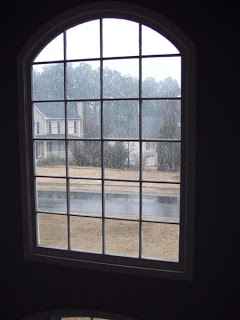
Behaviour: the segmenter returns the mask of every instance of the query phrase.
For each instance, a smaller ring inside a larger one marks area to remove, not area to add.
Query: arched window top
[[[180,29],[160,15],[137,6],[119,2],[100,2],[85,5],[58,17],[44,27],[29,41],[19,58],[20,74],[21,123],[25,126],[20,133],[23,145],[23,181],[27,186],[24,190],[25,248],[27,256],[31,258],[63,261],[91,268],[109,268],[115,270],[173,277],[190,278],[192,270],[194,195],[194,173],[195,87],[194,82],[195,52],[194,45]]]
[[[141,55],[163,55],[178,54],[179,52],[177,48],[167,39],[158,32],[144,25],[141,26],[141,43],[139,43],[139,38],[140,34],[139,29],[139,23],[124,19],[110,18],[104,18],[102,21],[102,44],[103,50],[102,57],[113,57],[138,56],[140,51],[139,47],[141,44]],[[62,33],[56,37],[42,49],[33,62],[42,62],[64,60],[65,55],[67,60],[82,59],[89,59],[100,58],[100,40],[101,34],[100,19],[95,19],[70,28],[66,30],[66,52],[64,55],[64,37]]]

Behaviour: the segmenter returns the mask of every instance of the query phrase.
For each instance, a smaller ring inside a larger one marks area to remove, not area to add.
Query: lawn
[[[146,257],[168,260],[177,260],[178,256],[178,251],[179,229],[178,225],[146,222],[142,223],[142,240],[143,256]],[[139,221],[125,221],[110,219],[105,219],[105,249],[107,254],[113,255],[138,256],[139,250]],[[77,216],[72,216],[70,219],[70,232],[71,248],[78,251],[102,253],[102,223],[101,218],[89,218]],[[63,215],[43,214],[39,214],[40,245],[67,248],[68,244],[68,237],[67,216]]]
[[[94,180],[71,180],[71,190],[99,191],[99,187],[101,184],[101,180],[96,180],[101,178],[101,171],[99,168],[91,167],[70,167],[69,172],[70,176],[74,177],[89,178],[97,178]],[[178,195],[179,193],[179,184],[159,183],[160,184],[152,183],[144,183],[143,185],[144,193]],[[170,182],[179,180],[179,172],[148,171],[143,173],[143,179],[148,180]],[[105,184],[108,188],[109,192],[113,190],[117,192],[123,192],[124,190],[128,192],[137,192],[135,187],[139,186],[139,182],[130,182],[106,181]],[[139,171],[118,169],[107,169],[105,172],[105,177],[113,179],[139,179],[136,175]],[[54,176],[62,176],[66,175],[66,169],[62,165],[57,167],[39,167],[37,170],[37,175]],[[65,179],[58,179],[40,178],[39,181],[39,188],[46,189],[54,185],[54,189],[61,189],[65,183]]]

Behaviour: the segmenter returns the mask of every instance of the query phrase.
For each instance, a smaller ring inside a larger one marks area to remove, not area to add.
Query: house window
[[[149,150],[154,149],[154,142],[146,142],[146,150]]]
[[[53,142],[49,141],[47,143],[47,150],[48,152],[52,152],[53,151],[53,147],[51,146],[53,146]]]
[[[58,121],[51,120],[53,121],[49,121],[49,133],[52,134],[56,134],[60,133],[60,122]]]
[[[194,198],[194,172],[195,154],[194,150],[195,108],[195,47],[186,35],[162,16],[134,5],[126,5],[125,10],[118,4],[104,3],[80,7],[72,14],[72,21],[66,13],[41,35],[31,40],[32,46],[22,53],[23,78],[31,79],[22,85],[29,95],[23,97],[24,116],[34,122],[33,104],[48,109],[49,118],[57,112],[66,129],[58,138],[64,151],[49,166],[44,162],[36,167],[36,159],[32,157],[32,148],[40,140],[48,141],[48,136],[32,137],[30,130],[22,132],[22,139],[29,166],[24,163],[26,174],[34,177],[25,189],[28,195],[23,198],[31,203],[25,207],[35,209],[27,213],[25,241],[27,256],[32,259],[62,262],[92,268],[113,270],[119,272],[132,272],[150,275],[190,279],[192,272]],[[60,121],[49,120],[49,134],[60,133]],[[81,135],[77,135],[76,121],[69,120],[73,115],[80,121]]]
[[[36,143],[35,150],[35,155],[36,159],[40,157],[41,155],[41,142],[37,141]]]
[[[34,122],[34,134],[36,135],[40,133],[40,123],[37,121],[38,122]]]
[[[68,132],[69,134],[73,134],[77,133],[77,122],[73,120],[68,120]]]

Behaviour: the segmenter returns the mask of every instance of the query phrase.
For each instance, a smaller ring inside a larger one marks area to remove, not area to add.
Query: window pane
[[[97,141],[69,141],[68,144],[69,171],[69,176],[76,177],[82,177],[101,178],[102,174],[101,167],[101,142]]]
[[[180,139],[181,129],[181,100],[146,100],[142,102],[142,137],[145,139]]]
[[[68,99],[89,99],[100,98],[100,61],[94,61],[92,62],[83,62],[67,63],[67,95]]]
[[[70,212],[74,214],[82,215],[95,216],[102,216],[102,188],[101,181],[97,180],[71,179],[70,182]]]
[[[104,138],[116,138],[139,139],[139,112],[138,101],[108,101],[104,103]]]
[[[60,139],[65,139],[65,110],[64,103],[60,102],[42,102],[40,103],[34,103],[34,111],[33,128],[34,138]]]
[[[65,160],[66,162],[65,153],[65,141],[35,141],[34,146],[35,171],[36,175],[57,176],[66,176],[66,171]]]
[[[56,178],[36,178],[36,191],[37,209],[38,211],[49,212],[66,213],[67,209],[66,192],[66,179]]]
[[[35,59],[34,62],[43,62],[52,61],[63,60],[64,58],[64,56],[63,51],[64,53],[63,46],[63,34],[61,34],[55,38],[46,45],[40,52]]]
[[[124,59],[122,60],[111,60],[103,61],[103,94],[104,98],[134,98],[138,97],[139,93],[139,59]]]
[[[112,19],[108,18],[103,20],[103,56],[106,57],[132,56],[136,56],[139,55],[139,24],[135,22],[130,21],[121,19]]]
[[[151,144],[148,142],[144,142],[142,148],[143,154],[142,158],[143,170],[143,179],[151,180],[164,181],[173,181],[180,182],[180,168],[181,164],[180,151],[180,147],[181,147],[179,142],[152,142]]]
[[[67,58],[68,60],[75,59],[96,58],[100,58],[100,33],[99,24],[100,24],[99,20],[92,20],[94,21],[87,22],[76,26],[67,30],[66,33],[66,45],[67,43],[66,50]]]
[[[62,216],[50,214],[45,214],[39,213],[38,216],[38,245],[50,247],[66,248],[68,247],[67,226],[67,218],[66,216]]]
[[[83,131],[83,127],[82,108],[82,103],[80,102],[73,102],[67,104],[67,115],[68,119],[67,123],[68,127],[67,132],[68,130],[68,138],[72,139],[75,138],[79,138],[82,136],[81,132]]]
[[[60,100],[64,98],[64,72],[63,63],[56,64],[49,64],[33,65],[32,80],[32,92],[33,100]]]
[[[69,133],[68,137],[72,139],[83,138],[100,138],[101,132],[101,128],[100,101],[85,101],[83,102],[71,102],[67,104],[68,112],[68,119],[76,121],[75,128],[72,125],[72,130],[76,129],[74,133]]]
[[[122,182],[112,181],[106,181],[104,191],[105,189],[105,217],[114,217],[132,219],[139,219],[139,183]]]
[[[142,58],[142,76],[143,80],[142,85],[142,97],[179,97],[181,94],[181,61],[180,57],[162,57],[158,58]]]
[[[170,184],[148,183],[143,183],[142,190],[142,215],[144,220],[169,221],[174,221],[179,222],[180,212],[180,184]]]
[[[106,253],[115,255],[134,256],[138,256],[139,252],[139,222],[127,221],[105,220],[105,229]]]
[[[105,178],[122,179],[139,179],[139,142],[130,142],[113,141],[109,142],[104,142],[104,165],[105,171],[104,169]]]
[[[179,52],[175,46],[168,40],[163,36],[157,32],[150,28],[143,25],[142,28],[142,54],[145,55],[167,54],[175,54],[179,53]]]
[[[164,260],[171,260],[178,261],[179,251],[179,226],[171,224],[151,223],[142,223],[143,245],[142,244],[143,251],[143,258],[150,258]]]
[[[72,217],[70,218],[71,224],[71,249],[76,250],[87,252],[93,252],[102,253],[102,220],[97,218]]]

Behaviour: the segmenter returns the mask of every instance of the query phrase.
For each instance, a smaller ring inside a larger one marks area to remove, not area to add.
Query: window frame
[[[85,309],[68,309],[66,310],[55,310],[44,312],[42,312],[32,315],[21,318],[21,320],[64,320],[65,317],[86,317],[91,319],[94,318],[101,318],[104,320],[137,320],[137,319],[124,315],[110,312],[106,312],[102,311]]]
[[[195,207],[195,174],[196,152],[195,146],[196,140],[196,47],[186,34],[174,24],[158,13],[146,8],[124,2],[113,2],[109,1],[85,4],[68,11],[58,16],[42,27],[31,38],[20,53],[18,59],[18,79],[19,101],[19,126],[20,148],[21,174],[23,225],[24,257],[29,260],[40,261],[86,268],[151,276],[190,280],[193,278],[194,225]],[[110,17],[127,19],[144,24],[160,33],[176,46],[180,52],[182,57],[181,70],[182,77],[181,82],[182,100],[182,125],[183,129],[181,137],[181,201],[179,255],[179,262],[144,260],[127,257],[113,257],[117,263],[113,263],[112,257],[89,253],[81,253],[79,259],[79,252],[69,252],[65,250],[37,247],[32,215],[35,199],[34,191],[31,187],[34,180],[33,171],[33,156],[31,138],[33,124],[32,113],[29,107],[31,99],[31,82],[30,67],[35,56],[46,44],[63,31],[75,25],[95,19]]]

